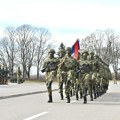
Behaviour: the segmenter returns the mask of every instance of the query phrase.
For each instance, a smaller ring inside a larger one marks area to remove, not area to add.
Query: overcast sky
[[[120,0],[0,0],[0,37],[1,37],[3,33],[2,32],[5,27],[10,26],[15,26],[15,27],[19,26],[23,24],[30,24],[34,26],[38,26],[47,28],[52,34],[52,39],[58,43],[62,42],[67,46],[72,46],[76,40],[77,38],[81,39],[85,37],[87,35],[89,35],[97,29],[99,29],[104,30],[108,28],[112,29],[116,32],[114,33],[119,33],[120,29]]]

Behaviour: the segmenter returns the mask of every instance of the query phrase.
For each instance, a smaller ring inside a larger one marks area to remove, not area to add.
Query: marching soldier
[[[63,83],[65,83],[67,75],[65,69],[64,71],[64,66],[60,66],[60,68],[58,65],[57,76],[57,77],[59,85],[58,84],[59,88],[59,92],[61,97],[61,100],[63,100]],[[63,62],[62,61],[62,59],[65,55],[65,49],[61,48],[60,50],[59,48],[59,55],[58,53],[59,57],[59,63]]]
[[[50,49],[48,53],[49,56],[48,57],[45,61],[43,65],[43,67],[41,71],[44,72],[46,72],[45,80],[47,89],[48,90],[48,94],[49,98],[48,103],[49,103],[53,102],[52,97],[52,83],[55,78],[56,78],[57,70],[58,60],[54,57],[55,51],[54,49]]]
[[[74,85],[73,84],[75,81],[75,73],[76,67],[77,63],[76,65],[76,60],[72,57],[71,56],[71,48],[69,47],[66,48],[66,53],[65,58],[64,56],[58,66],[60,67],[64,66],[64,70],[67,74],[67,76],[65,84],[65,91],[67,99],[67,103],[70,103],[70,92],[73,86],[70,85]]]
[[[80,81],[82,84],[83,95],[84,101],[83,103],[86,104],[87,102],[87,91],[89,90],[90,93],[91,91],[90,92],[91,88],[91,73],[90,69],[91,71],[91,66],[88,60],[88,55],[89,55],[88,51],[84,51],[82,54],[82,60],[80,62],[81,71],[79,79],[80,79]]]

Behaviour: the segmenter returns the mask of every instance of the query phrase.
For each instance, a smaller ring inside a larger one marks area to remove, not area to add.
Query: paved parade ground
[[[53,97],[53,103],[47,103],[48,97],[46,90],[46,88],[45,83],[22,83],[24,84],[9,83],[9,85],[0,85],[0,120],[120,120],[120,81],[116,84],[114,84],[112,80],[109,85],[109,89],[108,89],[107,93],[106,93],[93,101],[90,101],[89,96],[88,97],[88,103],[83,105],[83,101],[84,100],[80,99],[77,101],[75,100],[75,96],[71,97],[71,103],[66,103],[66,98],[63,99],[65,100],[60,100],[60,97],[57,89],[59,84],[55,83],[53,85],[53,90],[54,88]]]
[[[16,97],[23,96],[33,94],[42,93],[47,92],[46,90],[46,86],[44,82],[40,82],[42,83],[24,83],[20,84],[14,83],[10,83],[7,85],[0,85],[0,99],[10,98],[14,97],[18,96]],[[56,83],[55,82],[53,86],[53,90],[59,89],[58,88],[58,84]]]

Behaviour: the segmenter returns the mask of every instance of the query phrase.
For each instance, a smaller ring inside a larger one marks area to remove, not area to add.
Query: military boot
[[[87,102],[87,98],[88,97],[84,96],[84,102],[82,103],[86,104]]]
[[[70,103],[70,96],[68,94],[67,99],[67,103]]]
[[[75,89],[73,89],[73,97],[75,94]]]
[[[96,99],[96,93],[94,93],[94,99]]]
[[[93,95],[91,94],[90,96],[90,100],[93,101]]]
[[[101,96],[100,95],[98,91],[97,93],[97,97]]]
[[[72,89],[70,92],[70,97],[74,96],[73,95]]]
[[[61,95],[61,100],[63,100],[63,93],[59,94]]]
[[[49,95],[49,98],[48,103],[52,103],[52,95]]]
[[[78,100],[79,99],[78,94],[77,92],[76,94],[76,100]]]
[[[80,99],[82,99],[83,95],[82,97],[82,92],[80,92]]]

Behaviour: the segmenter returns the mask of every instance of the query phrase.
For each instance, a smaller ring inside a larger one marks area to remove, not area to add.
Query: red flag
[[[80,47],[79,44],[79,40],[77,38],[77,40],[72,47],[72,53],[75,59],[78,60],[78,55]]]

